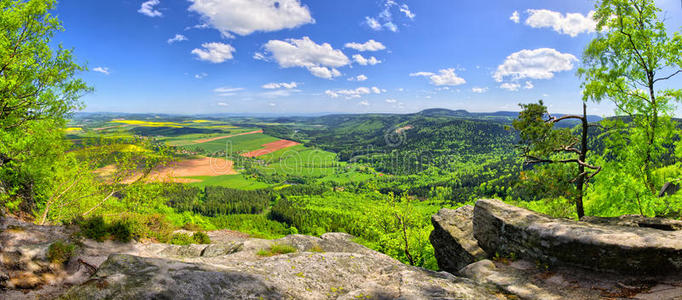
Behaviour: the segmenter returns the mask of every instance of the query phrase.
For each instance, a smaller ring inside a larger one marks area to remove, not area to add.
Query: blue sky
[[[90,71],[81,75],[96,91],[84,97],[88,111],[179,113],[229,113],[412,112],[435,107],[476,111],[518,110],[518,103],[544,99],[553,112],[576,112],[580,107],[580,81],[575,75],[583,49],[594,35],[589,15],[595,6],[592,0],[489,0],[475,1],[453,0],[350,0],[340,1],[318,0],[138,0],[134,1],[61,1],[56,12],[67,30],[55,36],[65,47],[73,47],[80,62],[88,65]],[[682,8],[679,0],[656,0],[657,4],[664,9],[668,27],[677,31],[682,25]],[[590,106],[590,113],[609,116],[613,109],[607,104]]]

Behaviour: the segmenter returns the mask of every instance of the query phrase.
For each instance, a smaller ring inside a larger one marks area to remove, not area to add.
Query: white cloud
[[[299,0],[190,0],[192,3],[189,10],[200,14],[207,24],[218,30],[225,36],[231,37],[233,33],[243,36],[248,35],[256,31],[268,32],[294,28],[298,27],[305,24],[315,23],[307,6],[301,4]]]
[[[372,39],[370,39],[370,40],[362,44],[353,42],[354,43],[346,43],[344,47],[346,48],[350,48],[354,49],[358,51],[377,51],[386,49],[386,48],[383,44]]]
[[[365,23],[372,29],[376,31],[378,31],[382,29],[382,25],[375,19],[371,17],[366,17],[366,19]]]
[[[405,4],[404,4],[400,6],[400,11],[404,13],[406,17],[407,17],[412,20],[414,19],[416,15],[412,12],[410,11],[408,6]]]
[[[472,90],[472,92],[477,93],[483,93],[487,92],[488,88],[486,87],[482,88],[480,87],[473,87]]]
[[[198,79],[202,79],[208,76],[208,74],[206,73],[202,73],[204,72],[197,74],[194,75],[194,78]]]
[[[300,67],[306,68],[315,76],[328,79],[342,75],[336,68],[350,64],[350,60],[341,50],[333,49],[329,43],[317,44],[306,36],[301,39],[273,40],[268,41],[264,46],[266,50],[277,63],[283,68]],[[264,54],[258,55],[258,52],[255,57],[262,59],[269,59]]]
[[[372,92],[376,94],[381,94],[382,92],[382,90],[376,87],[371,87]]]
[[[223,106],[224,107],[228,106],[228,104],[224,102],[218,102],[217,105],[219,106]]]
[[[238,88],[224,87],[220,87],[213,90],[216,93],[223,94],[239,92],[244,90],[244,88]]]
[[[514,11],[512,15],[509,19],[515,23],[520,23],[520,18],[519,13],[518,11]]]
[[[359,54],[356,54],[352,56],[355,62],[356,62],[359,64],[364,66],[369,65],[375,65],[380,63],[383,62],[379,60],[372,56],[370,58],[366,58]]]
[[[231,45],[217,42],[210,43],[206,43],[202,44],[203,49],[194,49],[191,53],[197,56],[199,60],[206,61],[213,63],[221,63],[225,61],[229,60],[233,58],[233,54],[236,50]]]
[[[395,99],[386,99],[385,102],[390,103],[395,103],[398,101]]]
[[[364,106],[368,106],[370,105],[368,101],[364,100],[363,100],[357,104]]]
[[[142,3],[140,9],[137,11],[140,13],[150,17],[161,17],[162,13],[153,7],[159,4],[160,4],[160,0],[150,0]]]
[[[450,86],[455,86],[464,84],[467,82],[462,78],[457,76],[453,67],[448,69],[441,69],[438,74],[430,72],[421,72],[411,73],[410,76],[415,77],[421,76],[424,77],[430,77],[431,83],[437,86],[441,86],[445,85]]]
[[[175,36],[174,37],[167,40],[167,43],[170,44],[177,42],[186,41],[188,40],[187,37],[181,34],[175,34]]]
[[[530,81],[526,81],[524,85],[524,89],[533,89],[534,87],[533,83]]]
[[[558,72],[567,71],[573,69],[574,63],[577,59],[574,55],[566,53],[562,53],[554,49],[548,48],[539,48],[541,49],[529,50],[525,49],[514,53],[508,56],[503,64],[498,66],[497,70],[492,77],[497,81],[501,82],[505,79],[518,80],[527,78],[534,79],[550,79],[554,77],[554,73]]]
[[[110,74],[109,69],[108,67],[96,67],[92,69],[92,71],[102,73],[106,75],[108,75]]]
[[[380,31],[384,29],[394,32],[398,32],[398,27],[394,21],[392,11],[397,11],[404,14],[406,19],[405,20],[413,21],[416,15],[410,10],[407,4],[399,4],[393,0],[385,0],[383,4],[383,9],[377,17],[373,17],[365,16],[365,23],[372,29],[376,31]]]
[[[529,16],[524,23],[534,28],[546,28],[548,27],[561,34],[565,34],[574,37],[582,33],[586,33],[595,32],[596,27],[596,23],[594,20],[594,11],[590,11],[586,16],[579,13],[568,13],[564,15],[562,13],[544,9],[535,10],[530,8],[527,12],[529,13]]]
[[[511,91],[518,91],[519,87],[520,89],[520,84],[516,83],[502,83],[500,86],[500,88],[505,89]]]
[[[363,74],[357,76],[356,77],[352,77],[348,78],[348,81],[364,81],[368,79],[368,77]]]
[[[292,89],[298,87],[298,86],[297,82],[291,82],[289,83],[283,82],[281,83],[269,83],[262,86],[262,88],[267,89],[280,89],[278,88]]]
[[[347,99],[359,98],[365,95],[373,93],[371,92],[379,93],[381,92],[378,88],[374,87],[372,89],[365,87],[359,87],[355,89],[328,90],[326,90],[325,93],[326,94],[333,98],[337,98],[343,95]]]

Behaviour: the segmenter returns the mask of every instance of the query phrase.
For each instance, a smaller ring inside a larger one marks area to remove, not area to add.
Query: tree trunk
[[[585,173],[585,167],[583,164],[579,164],[579,176],[577,180],[577,189],[578,195],[576,201],[576,209],[578,216],[578,218],[582,218],[584,215],[583,198],[583,192],[585,181],[586,174]],[[586,111],[586,103],[583,103],[583,118],[581,119],[582,123],[581,146],[579,158],[581,162],[585,163],[587,153],[588,149],[587,144],[588,130],[589,128]]]

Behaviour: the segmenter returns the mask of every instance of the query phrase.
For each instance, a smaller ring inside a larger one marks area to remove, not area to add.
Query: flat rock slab
[[[429,237],[430,241],[434,248],[437,261],[440,269],[454,274],[464,267],[479,260],[485,259],[487,255],[478,245],[473,234],[473,221],[472,223],[474,207],[467,205],[454,210],[450,209],[442,209],[436,214],[432,216],[431,220],[434,228]]]
[[[562,265],[575,266],[593,270],[615,272],[621,274],[670,274],[682,272],[682,231],[668,231],[649,228],[598,225],[563,219],[556,219],[521,208],[510,205],[498,200],[479,200],[475,206],[473,224],[475,237],[480,247],[489,253],[497,253],[503,256],[508,255],[535,260],[551,265]]]

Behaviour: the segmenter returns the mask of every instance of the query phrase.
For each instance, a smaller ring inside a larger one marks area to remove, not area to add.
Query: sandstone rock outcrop
[[[213,257],[184,257],[181,261],[158,257],[143,257],[120,254],[111,255],[100,267],[96,274],[87,282],[72,289],[61,298],[66,299],[267,299],[464,299],[496,299],[493,292],[466,279],[456,277],[444,272],[439,273],[405,265],[389,257],[351,242],[347,234],[325,234],[320,238],[298,235],[286,237],[269,243],[288,244],[300,249],[314,246],[317,252],[299,252],[262,258],[251,252],[256,249],[245,243],[244,250],[228,255]],[[358,247],[365,248],[358,252]]]
[[[431,233],[429,239],[434,248],[436,258],[440,269],[455,274],[461,269],[470,264],[487,257],[487,255],[478,245],[473,233],[473,215],[474,207],[467,205],[454,210],[448,209],[441,209],[437,214],[433,215],[431,219],[434,229]]]
[[[601,271],[608,271],[623,274],[669,274],[682,272],[682,231],[667,231],[648,228],[598,225],[562,219],[556,219],[521,208],[510,205],[498,200],[479,200],[475,205],[473,222],[474,234],[480,247],[490,254],[508,255],[513,254],[521,258],[540,261],[552,265],[566,265]]]

